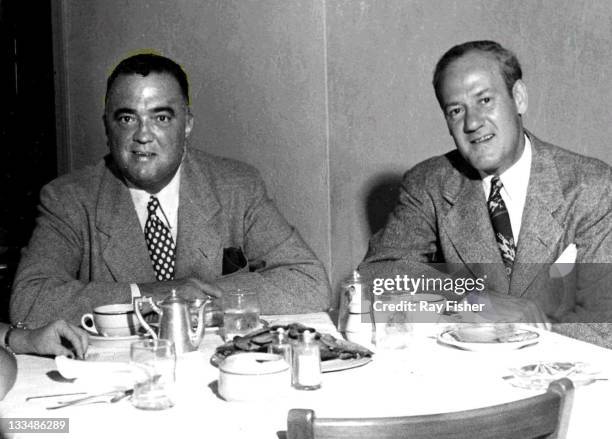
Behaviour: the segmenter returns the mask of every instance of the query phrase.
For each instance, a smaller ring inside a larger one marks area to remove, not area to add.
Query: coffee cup
[[[121,337],[125,336],[136,335],[141,327],[133,308],[133,304],[110,304],[94,308],[93,313],[84,314],[81,319],[81,326],[90,332],[99,335],[109,337]]]

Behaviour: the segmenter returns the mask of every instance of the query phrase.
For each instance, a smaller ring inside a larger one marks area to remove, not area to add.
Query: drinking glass
[[[251,332],[259,327],[260,319],[260,307],[257,293],[240,289],[237,291],[223,295],[223,330],[225,340],[230,340],[237,336],[242,336]]]
[[[175,379],[176,359],[175,346],[171,340],[157,339],[140,341],[132,343],[130,347],[130,360],[138,372],[131,403],[137,408],[149,410],[162,410],[174,406]]]
[[[199,308],[204,306],[203,315],[203,323],[205,327],[219,327],[222,325],[223,317],[223,313],[221,299],[217,298],[210,298],[208,302],[204,299],[193,299],[188,302],[188,307],[192,326],[195,330],[196,326],[197,328]]]
[[[438,307],[444,308],[444,300],[442,296],[431,294],[413,294],[400,291],[390,291],[377,296],[373,314],[376,324],[376,346],[385,349],[401,349],[409,347],[417,341],[437,334],[440,317],[438,313]]]

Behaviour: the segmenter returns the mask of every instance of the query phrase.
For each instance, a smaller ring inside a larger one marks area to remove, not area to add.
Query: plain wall
[[[257,167],[264,177],[269,193],[289,220],[300,232],[329,270],[331,265],[329,243],[329,182],[327,150],[323,8],[321,2],[251,1],[202,1],[196,0],[162,1],[94,0],[82,1],[63,1],[66,82],[70,124],[69,137],[71,168],[78,168],[96,161],[107,152],[102,119],[106,78],[121,59],[139,52],[152,50],[176,60],[188,74],[192,111],[196,122],[188,145],[225,156],[240,159]]]
[[[607,105],[612,95],[608,73],[612,67],[612,4],[606,0],[509,1],[505,0],[222,0],[130,0],[56,0],[61,40],[65,89],[59,94],[68,118],[65,148],[71,170],[96,161],[107,151],[101,119],[106,78],[119,59],[150,48],[181,63],[190,76],[192,108],[197,121],[190,145],[251,163],[260,170],[278,207],[325,263],[334,287],[363,259],[371,233],[383,225],[397,193],[397,182],[405,170],[426,158],[454,148],[433,93],[430,80],[436,60],[452,45],[472,39],[494,39],[518,53],[529,92],[529,107],[524,125],[542,139],[612,163],[608,142],[612,135]]]

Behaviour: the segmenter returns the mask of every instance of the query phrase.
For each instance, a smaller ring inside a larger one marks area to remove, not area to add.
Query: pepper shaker
[[[268,348],[268,352],[271,353],[277,354],[284,358],[287,363],[292,367],[292,350],[293,348],[284,329],[279,327],[273,334],[273,339],[271,343]]]

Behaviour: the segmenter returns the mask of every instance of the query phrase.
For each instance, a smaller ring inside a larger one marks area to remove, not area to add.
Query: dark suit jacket
[[[267,196],[263,182],[255,169],[241,162],[217,157],[192,149],[186,154],[181,172],[176,269],[176,278],[191,276],[215,283],[227,292],[242,287],[259,292],[263,314],[311,312],[326,310],[329,305],[330,289],[324,268],[300,237],[297,231],[288,224]],[[28,247],[24,250],[16,276],[11,302],[11,320],[40,324],[59,318],[78,323],[82,314],[101,304],[126,302],[130,300],[130,283],[154,282],[155,277],[142,231],[128,190],[109,157],[95,166],[58,178],[43,188],[41,196],[40,216]],[[258,267],[254,272],[244,269],[227,276],[222,276],[224,249],[241,248],[251,266]]]
[[[612,293],[607,286],[610,280],[608,265],[612,260],[612,169],[601,161],[576,154],[546,143],[527,133],[532,143],[532,165],[513,272],[509,281],[504,274],[501,256],[495,240],[480,177],[462,158],[457,150],[422,162],[406,173],[400,192],[400,199],[386,226],[372,238],[369,250],[361,269],[372,276],[400,272],[410,275],[429,272],[421,264],[436,262],[450,264],[473,277],[487,276],[487,290],[534,300],[553,322],[612,322]],[[551,279],[549,275],[550,266],[572,242],[578,247],[577,265],[570,275],[560,279]]]

